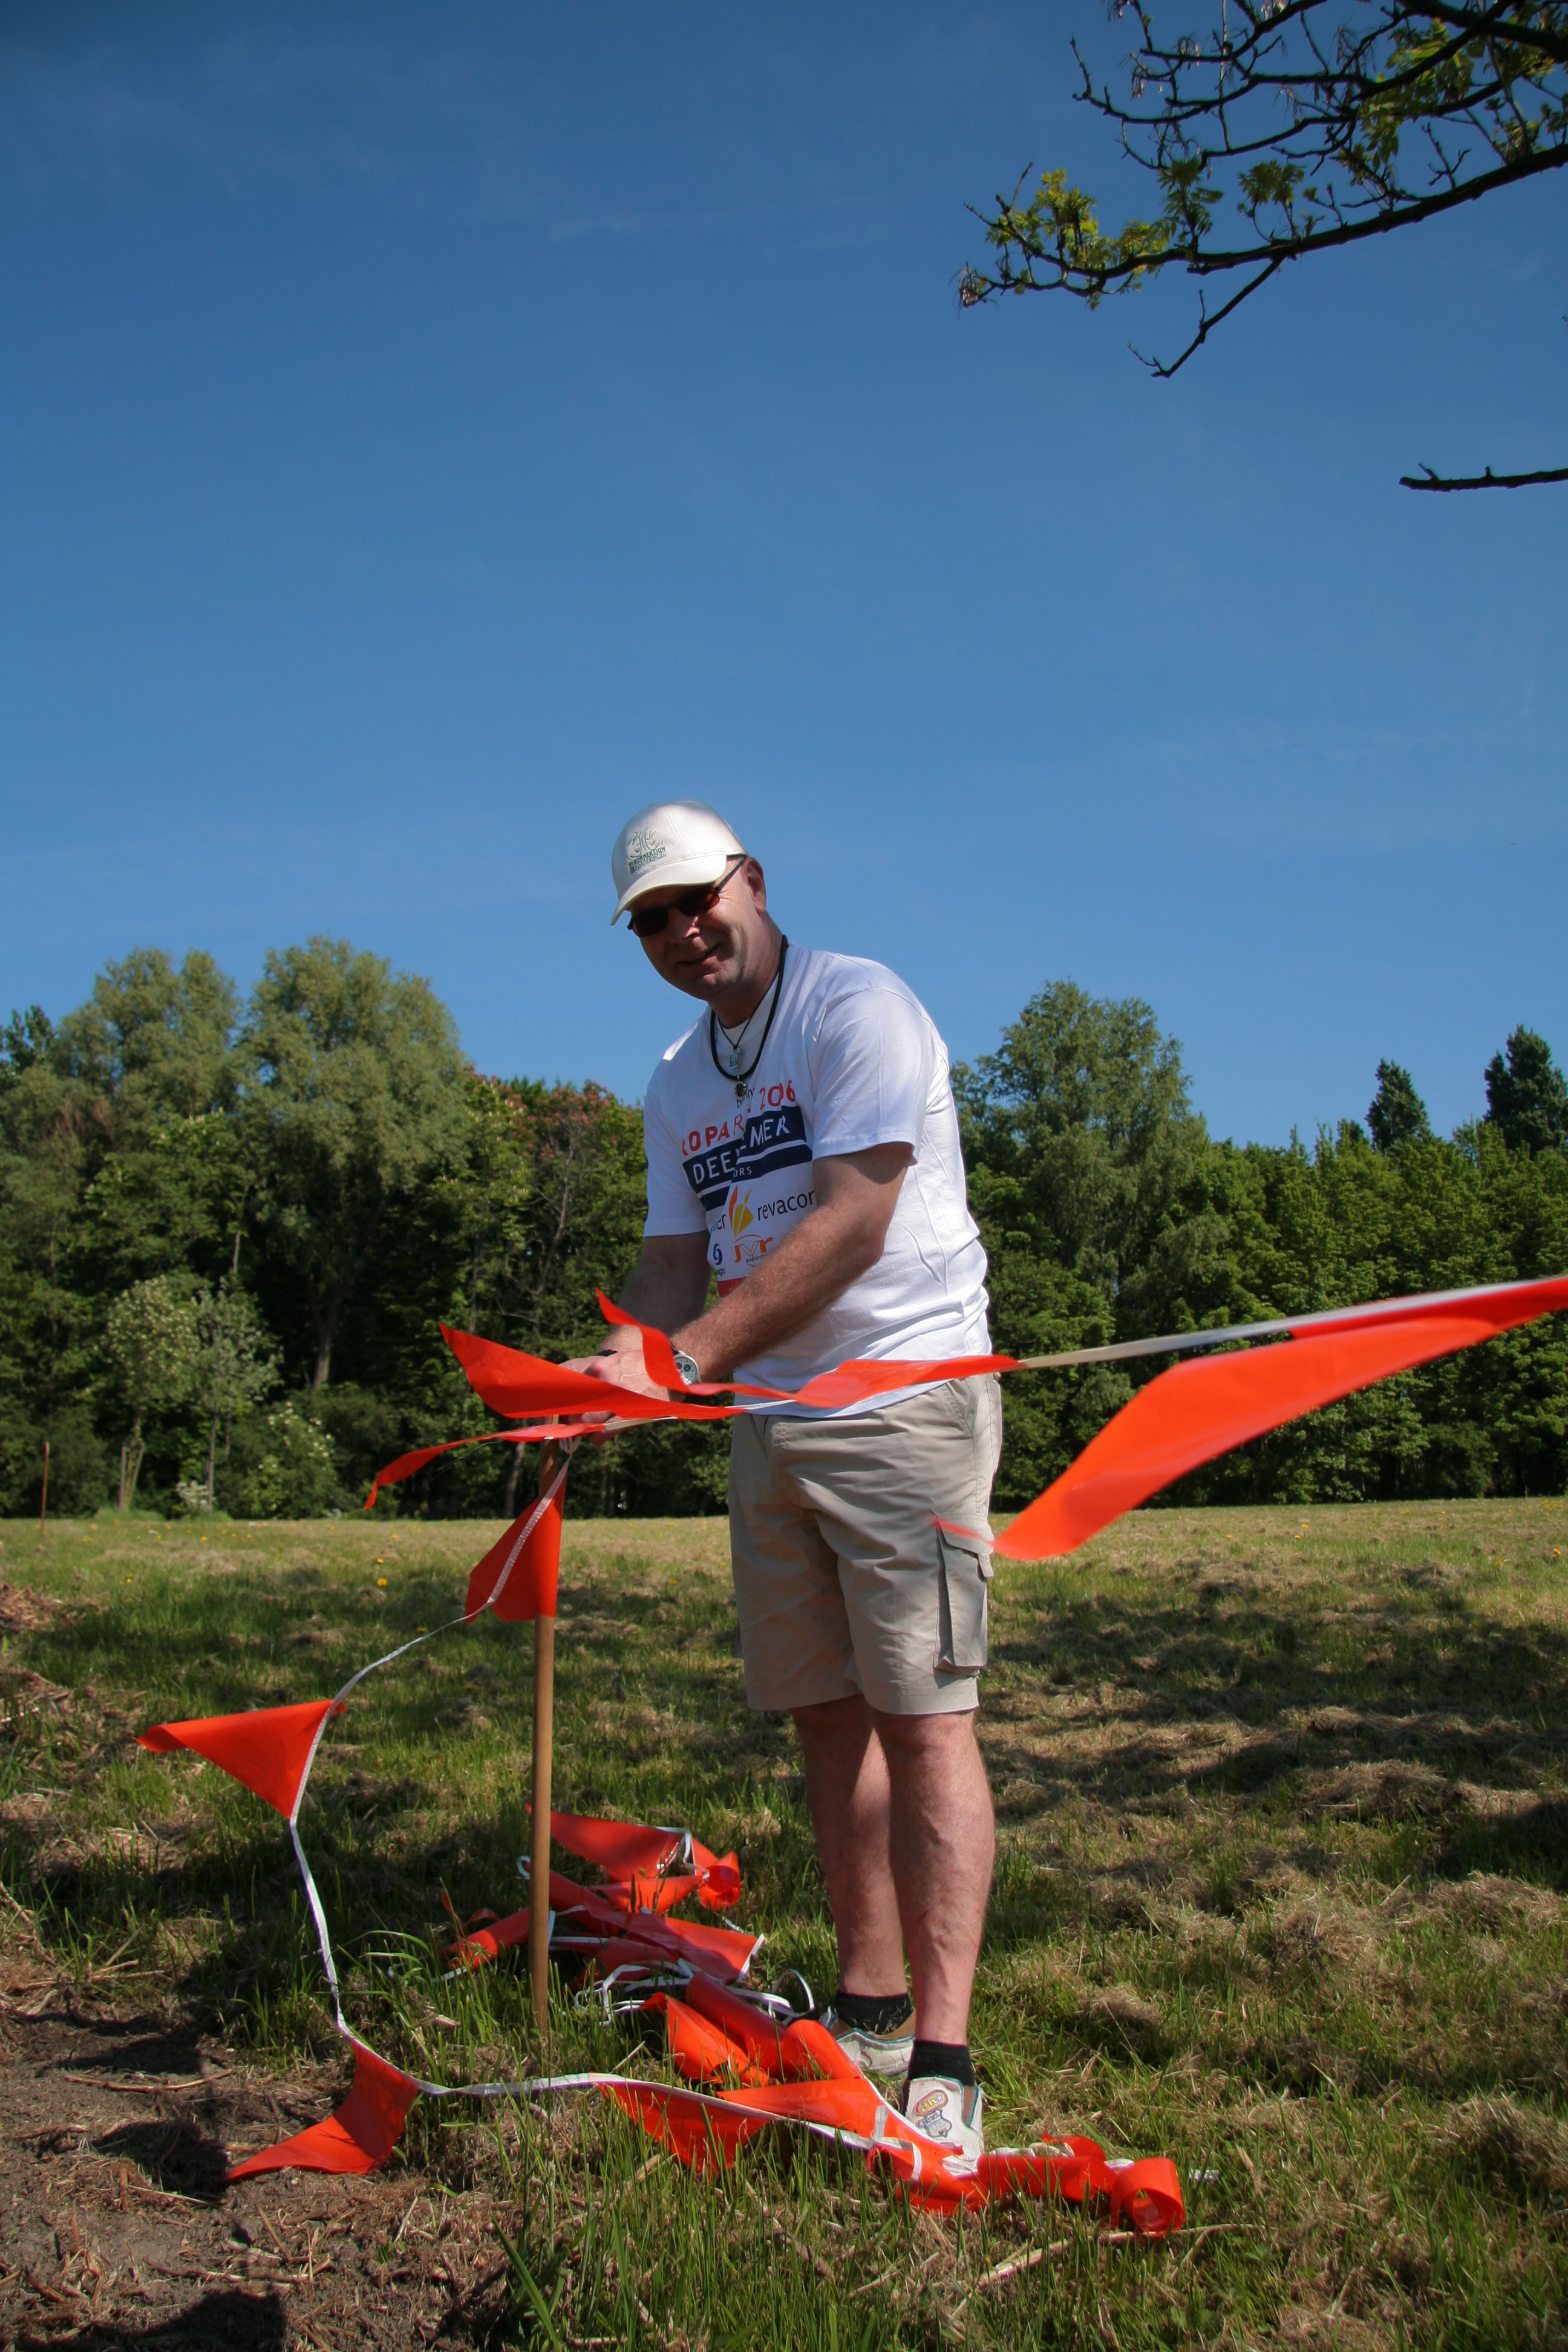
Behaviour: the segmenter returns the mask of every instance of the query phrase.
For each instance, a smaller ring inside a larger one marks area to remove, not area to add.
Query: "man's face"
[[[650,962],[669,984],[706,1003],[717,1003],[746,987],[766,961],[771,940],[763,870],[755,859],[748,857],[731,873],[716,902],[704,915],[684,915],[672,904],[682,893],[674,889],[652,889],[633,901],[633,911],[664,906],[672,908],[661,930],[639,941]]]

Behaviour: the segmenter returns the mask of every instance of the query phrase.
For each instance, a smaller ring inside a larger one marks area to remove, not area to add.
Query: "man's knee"
[[[871,1713],[871,1719],[889,1761],[917,1763],[924,1759],[952,1759],[978,1752],[974,1731],[977,1711],[946,1711],[930,1714],[891,1714],[878,1710]]]

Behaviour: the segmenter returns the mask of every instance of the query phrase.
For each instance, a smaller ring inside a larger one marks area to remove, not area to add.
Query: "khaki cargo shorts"
[[[999,1381],[992,1376],[949,1382],[876,1411],[833,1421],[745,1414],[732,1423],[729,1496],[733,1573],[748,1702],[757,1710],[786,1710],[863,1693],[873,1708],[894,1715],[971,1711],[978,1706],[977,1673],[988,1661],[987,1588],[992,1574],[989,1500],[1003,1434]]]

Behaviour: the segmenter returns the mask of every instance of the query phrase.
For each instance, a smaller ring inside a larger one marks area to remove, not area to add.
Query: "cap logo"
[[[647,866],[668,856],[670,845],[663,836],[646,829],[640,829],[626,836],[625,850],[628,877],[634,877]]]

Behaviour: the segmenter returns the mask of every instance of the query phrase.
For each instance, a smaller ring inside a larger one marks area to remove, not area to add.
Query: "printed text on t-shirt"
[[[788,1099],[778,1108],[752,1110],[735,1121],[700,1130],[692,1129],[686,1139],[683,1163],[688,1181],[708,1211],[719,1206],[729,1189],[737,1182],[747,1183],[784,1167],[810,1162],[813,1154],[802,1108]],[[769,1093],[784,1093],[784,1088],[770,1088]]]

